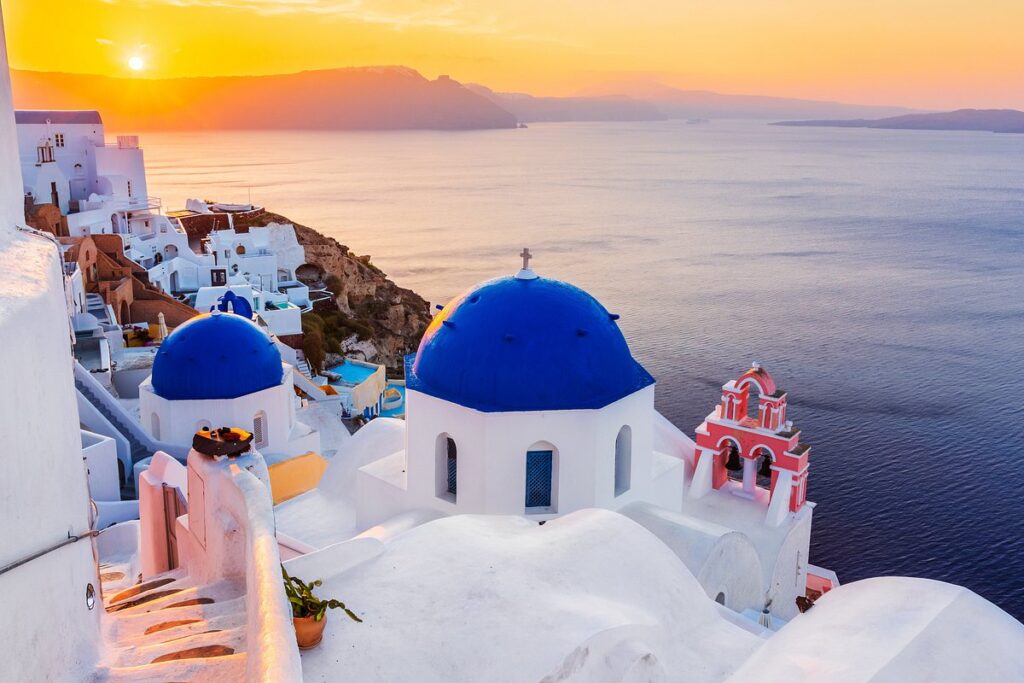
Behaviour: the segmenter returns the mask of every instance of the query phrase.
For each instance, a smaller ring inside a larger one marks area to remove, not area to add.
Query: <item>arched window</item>
[[[716,602],[719,604],[724,606],[725,604],[725,596],[724,592],[720,592],[716,595],[715,599],[715,603]]]
[[[719,447],[724,455],[724,464],[727,471],[727,475],[731,480],[742,481],[743,477],[743,458],[738,444],[732,438],[725,438],[719,443]]]
[[[754,452],[754,456],[756,463],[756,485],[766,488],[770,487],[772,475],[771,467],[774,463],[774,459],[768,449],[763,447],[759,447]]]
[[[263,411],[258,411],[254,417],[253,424],[253,442],[256,448],[262,448],[266,447],[269,441],[267,425],[267,414]]]
[[[548,442],[538,442],[529,448],[526,453],[525,482],[525,507],[527,513],[552,513],[557,511],[557,492],[558,470],[557,449]]]
[[[747,383],[747,412],[746,416],[755,421],[760,421],[760,386],[755,382],[751,381]]]
[[[238,244],[236,248],[236,253],[239,255],[244,255],[246,252],[245,246],[241,244]]]
[[[160,432],[160,422],[158,414],[154,411],[151,415],[151,431],[152,435],[155,440],[160,440],[161,437]]]
[[[435,444],[435,466],[436,496],[454,503],[457,499],[457,482],[458,478],[457,453],[456,442],[446,433],[442,433],[437,436]]]
[[[615,441],[614,474],[614,491],[616,497],[629,490],[631,485],[631,449],[632,435],[630,426],[624,425],[619,431]]]

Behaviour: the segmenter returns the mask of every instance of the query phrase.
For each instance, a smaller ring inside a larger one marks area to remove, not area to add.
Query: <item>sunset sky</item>
[[[1024,2],[1018,0],[677,0],[317,0],[2,0],[11,62],[14,68],[143,77],[268,74],[344,66],[400,64],[416,68],[430,78],[444,73],[464,82],[480,82],[497,89],[559,95],[572,94],[626,80],[645,79],[685,88],[936,108],[967,106],[1024,108]]]

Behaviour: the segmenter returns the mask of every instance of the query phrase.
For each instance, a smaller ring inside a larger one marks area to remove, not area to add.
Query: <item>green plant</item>
[[[319,374],[323,371],[323,367],[326,359],[325,339],[320,327],[311,321],[303,320],[303,353],[311,368],[314,373]]]
[[[290,576],[282,564],[282,571],[286,595],[291,605],[294,618],[313,617],[315,621],[322,621],[326,614],[327,609],[341,608],[355,623],[363,621],[342,602],[334,599],[321,599],[314,595],[313,589],[322,585],[322,581],[318,579],[310,583],[304,582],[296,577]]]

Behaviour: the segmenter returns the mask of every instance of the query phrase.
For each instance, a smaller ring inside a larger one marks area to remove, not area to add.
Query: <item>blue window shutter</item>
[[[543,507],[551,507],[553,451],[548,450],[542,451],[528,451],[526,467],[525,505],[528,508]]]

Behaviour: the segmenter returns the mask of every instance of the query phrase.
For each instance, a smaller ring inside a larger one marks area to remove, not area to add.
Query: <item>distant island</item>
[[[402,65],[308,71],[283,75],[160,79],[106,77],[95,75],[13,70],[11,76],[16,107],[24,109],[101,109],[109,131],[298,129],[321,130],[383,130],[416,129],[455,130],[515,128],[524,123],[560,121],[638,121],[681,120],[879,117],[910,113],[907,109],[799,99],[725,94],[672,88],[659,83],[620,80],[570,97],[541,97],[523,93],[499,93],[483,85],[463,84],[444,75],[432,80]]]
[[[867,119],[784,121],[772,124],[783,126],[809,126],[915,130],[980,131],[1002,133],[1024,133],[1024,112],[1010,109],[962,109],[954,111],[941,113],[911,114],[871,120]]]

